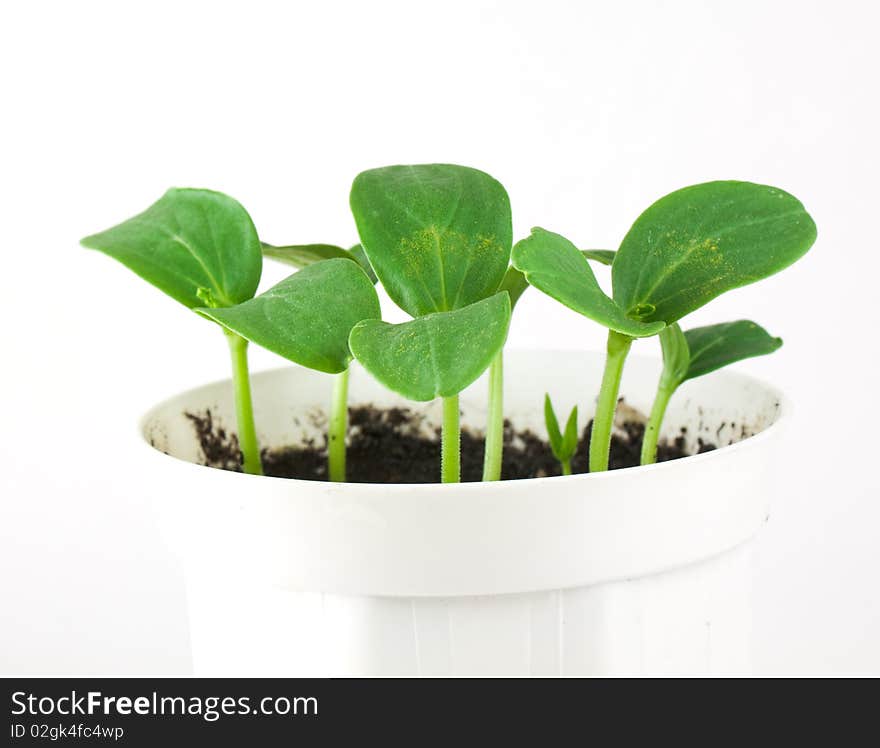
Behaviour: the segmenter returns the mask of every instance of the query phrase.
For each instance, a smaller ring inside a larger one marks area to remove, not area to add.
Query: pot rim
[[[507,483],[523,484],[537,488],[546,486],[550,480],[557,486],[567,483],[590,481],[594,484],[609,480],[622,480],[639,470],[643,473],[678,470],[687,470],[688,466],[725,458],[741,451],[759,449],[766,440],[770,439],[790,421],[794,410],[791,401],[775,386],[758,377],[733,370],[719,370],[707,376],[717,376],[758,387],[773,395],[778,404],[776,419],[757,433],[711,451],[687,456],[674,460],[605,471],[600,473],[580,473],[567,476],[551,476],[503,481],[474,481],[455,483],[388,483],[348,482],[340,483],[273,476],[247,474],[200,464],[164,452],[151,444],[146,434],[146,427],[157,414],[176,400],[194,391],[229,383],[231,378],[222,378],[180,391],[153,405],[138,421],[137,434],[141,447],[160,459],[172,459],[199,469],[228,473],[230,480],[249,481],[280,481],[293,487],[298,486],[333,485],[334,491],[344,491],[348,493],[371,492],[378,486],[392,493],[434,492],[438,490],[475,492]],[[296,364],[292,364],[251,373],[251,382],[289,370],[309,370]],[[509,352],[564,354],[582,355],[582,351],[562,349],[513,349]],[[635,355],[628,358],[657,361],[656,357]]]

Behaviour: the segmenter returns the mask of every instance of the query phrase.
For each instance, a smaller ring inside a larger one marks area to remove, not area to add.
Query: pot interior
[[[727,370],[684,383],[671,401],[664,423],[662,438],[684,437],[686,452],[695,454],[701,441],[723,447],[759,433],[778,420],[783,401],[777,392],[751,377]],[[596,353],[553,351],[508,351],[505,355],[505,414],[517,431],[527,429],[546,439],[543,411],[544,393],[550,393],[558,414],[567,414],[572,405],[578,405],[582,425],[592,416],[602,373],[603,357]],[[332,376],[293,366],[252,374],[255,419],[262,447],[274,448],[323,442]],[[190,390],[157,406],[142,421],[142,435],[153,447],[177,458],[204,465],[206,460],[190,415],[210,413],[215,432],[223,429],[228,436],[236,430],[231,381],[225,380]],[[388,391],[355,363],[351,375],[349,401],[351,406],[403,407],[420,416],[423,430],[433,433],[441,421],[440,401],[416,404]],[[618,410],[618,422],[644,419],[651,406],[660,370],[660,361],[631,355],[627,362],[620,393],[623,400]],[[482,433],[486,417],[487,383],[485,375],[461,394],[462,427]]]

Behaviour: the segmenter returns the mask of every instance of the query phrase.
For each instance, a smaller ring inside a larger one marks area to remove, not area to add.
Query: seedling
[[[500,480],[503,444],[503,347],[496,355],[489,367],[489,390],[483,480]],[[375,283],[377,279],[362,246],[358,244],[347,250],[335,245],[322,244],[277,246],[263,243],[263,257],[269,257],[299,268],[329,259],[345,257],[355,259]],[[508,292],[512,310],[521,295],[529,286],[523,274],[509,266],[499,290]]]
[[[745,182],[721,181],[686,187],[658,200],[635,221],[612,262],[613,297],[606,296],[600,289],[583,255],[561,236],[537,229],[513,249],[513,263],[535,287],[609,329],[606,364],[597,404],[590,447],[590,471],[607,470],[612,428],[623,366],[634,338],[654,335],[722,293],[756,281],[780,271],[805,254],[816,238],[816,226],[799,201],[779,189]]]
[[[508,292],[498,292],[509,266],[512,231],[509,199],[503,187],[488,174],[462,166],[435,164],[412,166],[395,166],[362,172],[354,181],[351,193],[351,206],[363,247],[378,278],[394,302],[415,319],[399,326],[367,321],[355,327],[349,340],[355,356],[377,379],[400,394],[419,401],[443,397],[443,427],[441,445],[441,472],[443,483],[460,481],[459,392],[480,375],[499,353],[506,338],[511,306]],[[500,409],[501,374],[500,363],[491,379],[490,424],[498,422],[492,408]],[[500,450],[500,436],[492,443],[492,450]]]
[[[663,356],[663,368],[649,419],[646,425],[641,455],[641,464],[650,464],[656,461],[657,441],[668,404],[673,394],[683,382],[706,374],[738,361],[752,357],[770,354],[782,347],[782,339],[772,336],[754,322],[747,320],[736,321],[695,328],[683,332],[677,323],[667,326],[659,335]]]
[[[513,250],[513,264],[524,273],[529,283],[579,313],[608,328],[607,361],[593,423],[590,451],[590,471],[606,470],[613,422],[623,364],[633,339],[657,334],[665,325],[661,322],[644,322],[632,319],[601,289],[586,257],[569,241],[560,235],[535,227],[529,237],[517,243]]]
[[[358,175],[352,187],[351,206],[362,243],[349,249],[327,244],[276,246],[261,243],[245,208],[227,196],[206,190],[171,190],[143,213],[81,242],[113,257],[182,304],[221,325],[230,345],[239,443],[245,472],[261,473],[247,365],[249,340],[304,366],[335,375],[328,430],[328,470],[331,480],[344,480],[349,365],[354,356],[387,387],[417,402],[443,398],[441,477],[444,482],[460,481],[459,393],[489,367],[489,408],[483,478],[500,479],[503,426],[503,349],[513,308],[529,284],[608,329],[607,354],[592,430],[588,469],[607,470],[612,427],[625,358],[634,340],[660,334],[664,365],[644,439],[642,463],[653,462],[664,415],[673,393],[685,381],[743,359],[776,351],[782,342],[748,320],[681,331],[678,321],[720,294],[774,274],[800,258],[816,240],[815,224],[795,197],[775,188],[742,182],[712,182],[682,189],[657,201],[636,220],[618,250],[580,250],[562,236],[537,228],[513,248],[509,199],[502,186],[487,174],[464,167],[438,164],[374,169]],[[577,407],[572,410],[562,432],[548,394],[545,399],[545,420],[553,452],[567,475],[577,443]],[[255,299],[264,254],[302,269]],[[382,322],[374,284],[379,281],[412,320],[398,325]],[[593,261],[612,266],[612,296],[603,293],[589,265]]]
[[[328,430],[328,473],[331,481],[345,481],[346,445],[349,368],[352,356],[348,343],[350,331],[360,321],[381,318],[378,296],[372,283],[358,264],[351,259],[335,258],[307,266],[262,294],[241,304],[226,308],[198,308],[197,312],[219,323],[232,333],[257,344],[289,360],[309,368],[334,375]]]
[[[483,481],[500,481],[503,450],[503,426],[504,422],[503,401],[504,380],[503,367],[503,346],[489,365],[489,388],[483,475]],[[347,250],[336,245],[320,244],[276,246],[263,242],[263,256],[300,268],[332,258],[351,258],[356,260],[375,283],[377,278],[362,246],[358,244]],[[512,312],[520,298],[529,285],[523,274],[511,266],[507,271],[498,290],[508,292]],[[610,265],[615,252],[607,250],[581,250],[586,258]]]
[[[566,423],[564,434],[560,431],[559,423],[555,414],[549,394],[545,394],[544,410],[545,418],[545,423],[552,452],[560,463],[563,475],[571,475],[571,460],[577,450],[578,438],[577,420],[578,420],[577,406],[574,406]]]
[[[84,238],[81,242],[83,246],[101,251],[119,261],[147,281],[190,309],[206,306],[221,308],[233,306],[253,297],[261,276],[262,258],[259,238],[250,216],[236,200],[217,192],[197,189],[171,189],[159,200],[142,213],[110,229]],[[239,443],[244,472],[258,474],[262,472],[259,447],[255,430],[247,361],[247,340],[234,333],[224,329],[230,348]]]
[[[489,365],[489,389],[483,475],[485,481],[500,480],[503,444],[503,346]],[[332,258],[348,257],[356,260],[375,283],[377,278],[362,246],[358,244],[347,250],[335,245],[322,244],[277,246],[263,243],[263,257],[269,257],[299,268]],[[529,286],[523,274],[509,266],[499,290],[508,292],[512,310],[521,295]]]

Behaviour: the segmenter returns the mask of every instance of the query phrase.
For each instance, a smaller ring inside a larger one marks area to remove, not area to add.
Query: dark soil
[[[422,426],[423,417],[403,408],[379,409],[372,406],[358,406],[349,409],[349,443],[347,453],[347,472],[349,482],[374,483],[434,483],[439,479],[439,428],[427,436]],[[546,442],[529,430],[516,431],[510,421],[505,421],[502,479],[507,480],[560,475],[560,467]],[[269,476],[315,480],[327,480],[326,443],[264,449],[262,455],[264,471]],[[195,428],[207,465],[232,470],[240,470],[240,454],[236,436],[215,424],[210,410],[199,414],[187,413]],[[610,456],[610,469],[638,466],[645,424],[633,421],[624,424],[622,434],[613,435]],[[461,468],[463,481],[480,481],[482,474],[484,439],[482,435],[463,429],[461,436]],[[671,443],[661,442],[658,448],[658,462],[686,457],[684,432]],[[584,430],[572,467],[574,473],[588,472],[587,452],[592,422]],[[699,440],[699,452],[714,450],[715,446]]]

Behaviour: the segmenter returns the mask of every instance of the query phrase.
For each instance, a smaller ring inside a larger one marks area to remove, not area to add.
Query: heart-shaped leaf
[[[560,235],[535,227],[530,236],[518,242],[513,249],[512,258],[514,266],[524,273],[530,284],[577,312],[617,332],[633,337],[644,337],[656,334],[665,326],[662,322],[643,322],[627,317],[619,306],[602,291],[584,254],[568,240]]]
[[[816,239],[815,224],[800,202],[790,194],[773,187],[734,181],[717,181],[684,188],[659,199],[638,218],[624,239],[612,265],[613,294],[615,301],[633,319],[672,323],[724,292],[759,280],[783,269],[804,255]]]
[[[121,262],[137,274],[179,302],[191,308],[202,306],[208,300],[215,306],[231,306],[251,298],[256,291],[261,276],[262,260],[260,241],[250,216],[237,201],[221,193],[199,189],[170,189],[163,197],[142,213],[110,229],[84,238],[81,242],[84,246],[99,250]]]
[[[771,336],[764,328],[749,320],[741,320],[690,329],[683,334],[689,353],[689,364],[682,381],[698,377],[744,359],[769,354],[779,349],[783,343],[781,338]]]
[[[522,272],[511,266],[506,273],[499,289],[503,291],[507,291],[510,295],[512,307],[514,307],[522,295],[529,286],[529,284],[525,276]],[[611,266],[614,256],[616,252],[612,250],[581,250],[582,254],[589,260],[595,261],[607,266]]]
[[[374,287],[362,269],[350,259],[333,258],[307,266],[257,297],[236,306],[224,309],[200,308],[198,312],[257,344],[300,365],[328,373],[338,373],[347,369],[352,357],[348,344],[349,333],[357,323],[366,319],[378,319],[381,315],[378,298]]]
[[[429,314],[401,324],[391,324],[379,321],[364,321],[354,327],[349,340],[352,351],[359,362],[383,385],[411,400],[424,401],[456,395],[480,376],[505,343],[511,312],[510,301],[507,293],[497,293],[489,298],[455,311]]]
[[[496,293],[508,268],[512,236],[511,212],[508,196],[501,184],[484,172],[457,165],[432,164],[411,166],[394,166],[370,170],[357,175],[352,187],[350,202],[362,244],[378,277],[394,302],[413,317],[462,308]]]
[[[312,264],[328,259],[339,258],[346,258],[355,260],[367,274],[374,283],[378,281],[360,244],[354,246],[348,250],[335,245],[324,244],[292,245],[277,246],[263,242],[262,247],[263,257],[268,257],[300,269]]]

